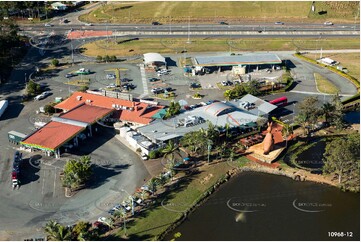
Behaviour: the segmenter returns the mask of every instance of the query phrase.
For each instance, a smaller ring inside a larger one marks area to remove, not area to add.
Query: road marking
[[[55,167],[54,183],[53,193],[53,197],[55,197],[56,187],[56,182],[57,168]]]
[[[144,96],[149,94],[147,81],[146,78],[144,65],[140,65],[141,78],[142,80],[144,92]]]
[[[334,94],[327,94],[315,92],[311,92],[299,91],[293,90],[289,92],[296,93],[304,94],[317,95],[321,95],[334,96]],[[341,96],[348,96],[350,97],[355,95],[347,94],[338,94]]]
[[[43,170],[43,179],[42,190],[42,194],[44,194],[45,180],[45,170]]]

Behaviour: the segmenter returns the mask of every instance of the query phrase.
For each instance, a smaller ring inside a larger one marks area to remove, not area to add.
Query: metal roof
[[[158,53],[148,53],[144,54],[144,63],[146,64],[154,62],[161,62],[165,63],[165,58],[161,55]]]
[[[278,55],[270,53],[267,53],[263,54],[246,54],[242,55],[224,56],[213,56],[207,57],[209,56],[194,57],[196,65],[201,66],[229,66],[246,65],[250,65],[273,64],[281,64],[282,60],[278,57]]]
[[[253,114],[257,115],[261,115],[268,114],[272,111],[277,108],[277,106],[272,104],[250,94],[248,94],[246,95],[236,102],[233,102],[233,105],[235,105],[239,108]],[[248,110],[243,108],[240,104],[244,102],[254,103],[255,104],[255,108],[251,109]]]
[[[226,112],[222,112],[226,110],[232,111],[230,110],[234,109],[230,106],[225,104],[226,103],[220,102],[215,102],[209,105],[204,108],[204,111],[211,115],[216,116],[218,116],[225,113]]]
[[[24,139],[24,137],[25,139],[27,135],[16,131],[9,131],[8,134],[17,136]]]

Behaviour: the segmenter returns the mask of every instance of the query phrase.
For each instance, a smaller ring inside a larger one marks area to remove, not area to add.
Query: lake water
[[[181,232],[181,240],[360,240],[360,222],[359,194],[341,192],[338,188],[309,182],[297,182],[287,177],[250,172],[244,172],[229,181],[216,192],[212,194],[207,202],[197,208],[195,212],[190,215],[188,219],[168,235],[165,239],[171,239],[174,233]],[[344,232],[344,237],[339,237],[335,234],[330,235],[329,232]]]

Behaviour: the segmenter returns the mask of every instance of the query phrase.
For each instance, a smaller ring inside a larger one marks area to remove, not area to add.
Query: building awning
[[[165,142],[163,141],[166,141],[171,140],[176,138],[181,137],[181,135],[175,134],[171,134],[157,138],[157,140]]]
[[[155,114],[152,116],[152,118],[157,119],[163,119],[167,112],[165,109],[162,109],[160,110]]]
[[[144,55],[144,63],[147,64],[157,62],[166,63],[165,58],[161,55],[158,53],[147,53],[145,54]]]

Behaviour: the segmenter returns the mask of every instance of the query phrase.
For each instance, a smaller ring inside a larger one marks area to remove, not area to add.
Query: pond
[[[302,167],[314,169],[320,169],[322,168],[324,164],[322,160],[323,156],[324,151],[325,153],[326,142],[322,140],[316,143],[312,146],[304,151],[298,155],[296,159],[296,163]]]
[[[297,182],[286,177],[254,172],[244,172],[233,178],[219,189],[218,191],[211,195],[208,201],[201,205],[179,226],[169,233],[165,239],[170,240],[177,231],[183,235],[177,240],[241,240],[341,240],[359,240],[360,236],[360,203],[359,194],[341,192],[338,188],[309,182]],[[347,237],[339,238],[330,236],[329,232],[350,232]]]

